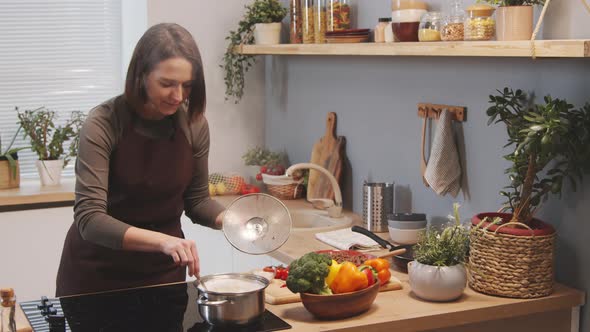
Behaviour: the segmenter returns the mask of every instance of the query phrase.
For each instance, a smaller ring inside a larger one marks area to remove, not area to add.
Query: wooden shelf
[[[244,45],[236,50],[247,55],[332,55],[365,56],[452,56],[475,57],[532,57],[532,42],[534,45],[536,58],[581,58],[590,57],[590,40],[540,40],[538,41],[476,41],[444,42],[416,42],[394,43],[366,43],[344,44],[291,44],[269,45]]]

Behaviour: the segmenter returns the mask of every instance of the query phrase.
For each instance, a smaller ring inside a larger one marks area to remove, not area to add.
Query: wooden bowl
[[[374,301],[379,291],[379,283],[375,283],[374,285],[359,291],[354,292],[330,295],[320,295],[305,293],[300,294],[302,302],[305,308],[318,319],[340,319],[357,315],[362,313],[368,310]]]

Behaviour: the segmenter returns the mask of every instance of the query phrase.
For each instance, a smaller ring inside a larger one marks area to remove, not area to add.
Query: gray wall
[[[487,126],[488,95],[506,86],[532,92],[539,96],[550,94],[554,97],[564,98],[578,107],[590,101],[590,59],[537,59],[424,57],[288,57],[268,56],[266,60],[266,143],[270,148],[286,150],[292,163],[309,161],[313,144],[324,134],[326,112],[337,112],[337,134],[347,137],[346,152],[351,169],[345,176],[344,192],[346,207],[362,214],[362,188],[363,180],[396,182],[397,211],[425,212],[433,219],[439,220],[451,212],[453,202],[460,201],[462,218],[466,219],[479,212],[497,210],[504,200],[497,194],[508,182],[503,170],[509,165],[500,157],[508,151],[502,148],[507,141],[504,125]],[[420,155],[421,119],[416,116],[418,102],[426,102],[467,106],[467,120],[458,130],[464,138],[465,171],[469,196],[440,197],[422,184],[420,173]],[[590,188],[588,178],[576,194],[567,187],[561,200],[554,196],[537,215],[558,227],[557,280],[584,291],[590,288],[590,227],[586,216],[590,213]],[[388,16],[388,1],[363,1],[358,17],[358,27],[372,27],[378,16]],[[586,31],[584,38],[590,38],[590,15],[574,31]],[[590,330],[590,312],[586,307],[582,312],[584,324],[581,331]],[[565,0],[559,0],[570,11],[576,10]]]

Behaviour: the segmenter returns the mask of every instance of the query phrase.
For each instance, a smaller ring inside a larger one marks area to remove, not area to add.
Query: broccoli
[[[289,266],[289,274],[286,283],[288,289],[295,293],[309,293],[325,295],[332,294],[331,290],[326,284],[325,279],[329,273],[329,267],[332,263],[331,258],[327,255],[311,252],[306,254],[294,261]]]

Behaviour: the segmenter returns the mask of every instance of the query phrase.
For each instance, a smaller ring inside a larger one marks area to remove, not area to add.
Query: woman
[[[199,258],[194,241],[184,239],[180,221],[183,210],[192,221],[214,228],[220,228],[223,207],[209,198],[208,178],[209,129],[204,113],[206,101],[203,68],[198,47],[188,31],[176,24],[159,24],[149,28],[136,45],[128,70],[124,94],[107,101],[91,111],[81,131],[79,153],[76,165],[76,196],[74,208],[74,221],[66,237],[57,278],[57,296],[61,296],[174,282],[184,281],[187,267],[189,276],[199,275]]]

